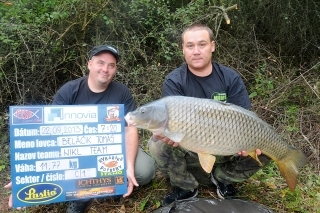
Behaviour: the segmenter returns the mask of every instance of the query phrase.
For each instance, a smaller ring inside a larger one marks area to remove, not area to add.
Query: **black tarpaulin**
[[[225,200],[217,199],[193,198],[189,199],[177,201],[174,202],[168,206],[159,208],[151,212],[154,213],[275,213],[266,207],[255,202],[237,199],[229,199]]]

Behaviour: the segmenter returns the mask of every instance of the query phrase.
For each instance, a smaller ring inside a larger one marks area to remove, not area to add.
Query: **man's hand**
[[[12,208],[12,195],[11,193],[9,197],[8,204],[9,208]],[[10,183],[4,186],[4,188],[9,189],[11,189],[12,185],[12,182],[10,182]],[[18,210],[25,209],[25,207],[22,208],[20,207],[15,208]]]
[[[11,193],[9,197],[8,204],[9,208],[12,208],[12,195]],[[4,188],[9,189],[11,189],[12,185],[12,182],[10,182],[10,183],[4,186]],[[19,208],[15,208],[18,210],[24,209],[25,208],[17,207]]]
[[[237,153],[239,154],[238,155],[246,157],[244,156],[248,156],[248,153],[246,151],[242,151]],[[256,152],[257,156],[261,155],[262,153],[260,149],[256,149]]]
[[[123,197],[127,197],[132,193],[134,186],[137,186],[138,188],[139,185],[136,180],[134,174],[134,172],[133,171],[129,171],[129,169],[127,169],[127,181],[128,179],[127,193],[123,195]]]
[[[174,147],[178,147],[179,143],[177,142],[175,142],[171,140],[167,137],[158,135],[153,135],[153,138],[157,140],[160,140],[165,143],[169,145],[170,146]]]
[[[134,173],[135,162],[138,151],[138,132],[137,128],[132,126],[133,127],[127,127],[125,128],[126,138],[126,149],[127,159],[126,157],[127,165],[127,178],[128,184],[127,189],[127,193],[123,195],[123,197],[127,197],[128,196],[132,193],[134,186],[139,186],[136,180]]]
[[[9,208],[12,208],[12,194],[10,194],[8,204]],[[12,182],[10,182],[10,183],[4,186],[4,188],[11,189],[12,185]]]

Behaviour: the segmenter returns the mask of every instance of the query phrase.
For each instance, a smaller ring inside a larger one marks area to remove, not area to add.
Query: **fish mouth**
[[[128,113],[126,113],[128,114],[124,117],[129,127],[130,126],[136,126],[136,122],[134,121],[133,117],[130,112]]]

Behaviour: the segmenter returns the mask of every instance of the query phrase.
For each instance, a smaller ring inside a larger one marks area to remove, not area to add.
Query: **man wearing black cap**
[[[125,114],[131,111],[135,110],[136,106],[128,87],[121,83],[112,80],[117,71],[117,64],[120,58],[118,51],[114,47],[107,45],[101,45],[93,48],[90,53],[87,65],[89,71],[89,75],[68,82],[61,87],[57,92],[52,103],[54,105],[70,105],[93,104],[124,104]],[[127,171],[128,187],[127,193],[122,196],[127,197],[132,193],[134,186],[144,185],[150,182],[155,175],[155,169],[154,160],[139,147],[138,142],[138,133],[137,128],[125,126]],[[84,213],[93,199],[88,199],[68,203],[67,213]],[[9,202],[9,206],[13,204]],[[7,185],[7,188],[12,185]]]
[[[85,76],[67,83],[61,87],[55,96],[52,104],[66,105],[77,104],[124,104],[125,109],[125,113],[135,110],[136,107],[132,96],[127,86],[113,80],[117,70],[117,64],[120,57],[118,52],[114,47],[107,45],[101,45],[93,48],[90,53],[89,60],[87,65],[89,72],[88,76]],[[126,127],[125,133],[126,137],[126,147],[128,188],[128,192],[123,196],[129,196],[135,186],[148,184],[155,174],[154,160],[144,152],[138,145],[138,132],[136,128]],[[79,213],[83,212],[88,202],[70,202],[66,213]]]

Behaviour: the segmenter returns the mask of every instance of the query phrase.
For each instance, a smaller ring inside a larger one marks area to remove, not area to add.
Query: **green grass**
[[[246,198],[268,206],[271,209],[276,212],[287,212],[285,213],[301,212],[320,213],[320,176],[312,172],[312,168],[308,167],[301,169],[301,173],[299,176],[298,184],[295,190],[292,192],[288,189],[284,179],[281,176],[276,165],[272,162],[270,165],[259,171],[245,183],[240,186],[241,195]]]

